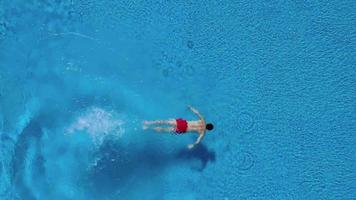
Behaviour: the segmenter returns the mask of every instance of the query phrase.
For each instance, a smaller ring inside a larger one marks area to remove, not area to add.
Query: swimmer
[[[199,136],[194,144],[190,144],[188,145],[188,149],[192,149],[192,148],[200,143],[204,137],[206,132],[206,130],[212,130],[214,126],[210,123],[206,124],[205,120],[201,114],[194,108],[189,105],[188,104],[188,108],[199,117],[199,120],[193,121],[188,121],[181,118],[175,119],[166,120],[144,121],[144,124],[143,129],[145,130],[150,128],[156,131],[157,132],[174,132],[177,134],[183,134],[189,132],[194,132],[199,134]],[[149,125],[166,125],[169,127],[163,127],[159,126],[153,127]]]

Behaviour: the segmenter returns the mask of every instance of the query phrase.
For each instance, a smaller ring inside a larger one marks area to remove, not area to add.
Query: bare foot
[[[146,120],[145,119],[144,124],[147,125],[148,125],[152,123],[150,122]]]

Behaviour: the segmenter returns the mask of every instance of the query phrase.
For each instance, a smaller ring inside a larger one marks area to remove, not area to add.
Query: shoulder
[[[205,127],[206,126],[206,122],[204,118],[202,118],[198,121]]]

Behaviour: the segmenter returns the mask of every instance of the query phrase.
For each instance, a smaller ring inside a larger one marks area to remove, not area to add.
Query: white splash
[[[101,145],[104,140],[108,135],[116,137],[120,137],[124,134],[123,124],[124,124],[123,120],[118,118],[118,114],[112,111],[110,112],[98,107],[92,107],[85,112],[81,115],[71,124],[67,130],[67,133],[72,134],[79,131],[81,132],[84,131],[88,133],[96,145]]]

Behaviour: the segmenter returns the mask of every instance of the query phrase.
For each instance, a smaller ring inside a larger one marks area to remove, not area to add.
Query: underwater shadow
[[[201,172],[203,171],[209,162],[214,162],[216,158],[215,152],[208,149],[205,145],[201,144],[190,150],[185,148],[172,153],[166,152],[159,148],[153,144],[146,145],[143,147],[131,147],[128,151],[128,147],[119,143],[110,141],[104,143],[98,152],[99,156],[95,166],[92,167],[89,173],[88,182],[93,183],[89,187],[96,198],[100,199],[103,194],[109,194],[115,192],[119,187],[122,191],[134,189],[138,183],[142,184],[142,181],[149,181],[161,174],[164,169],[170,166],[181,164],[187,161],[192,161],[196,160],[200,161],[200,165],[197,170]]]
[[[34,183],[32,179],[34,176],[36,179],[36,183],[46,185],[42,183],[45,176],[45,161],[43,156],[41,153],[42,146],[40,142],[41,138],[43,134],[42,129],[40,123],[36,120],[31,120],[24,128],[18,138],[16,142],[10,137],[4,136],[3,140],[4,139],[15,143],[14,154],[12,160],[12,167],[13,173],[11,174],[14,186],[19,196],[23,199],[30,199],[28,200],[36,199],[35,194],[33,189],[27,185],[29,184],[27,179],[30,179],[30,183]],[[29,169],[27,168],[27,164],[32,167]],[[29,152],[32,152],[31,156],[29,156]],[[46,186],[44,186],[47,190]]]
[[[190,150],[186,148],[185,149],[181,149],[176,155],[176,158],[186,160],[199,160],[201,163],[201,167],[197,170],[199,171],[203,171],[207,165],[209,161],[211,162],[215,162],[216,158],[215,153],[214,151],[209,151],[207,147],[203,144],[200,144]]]

